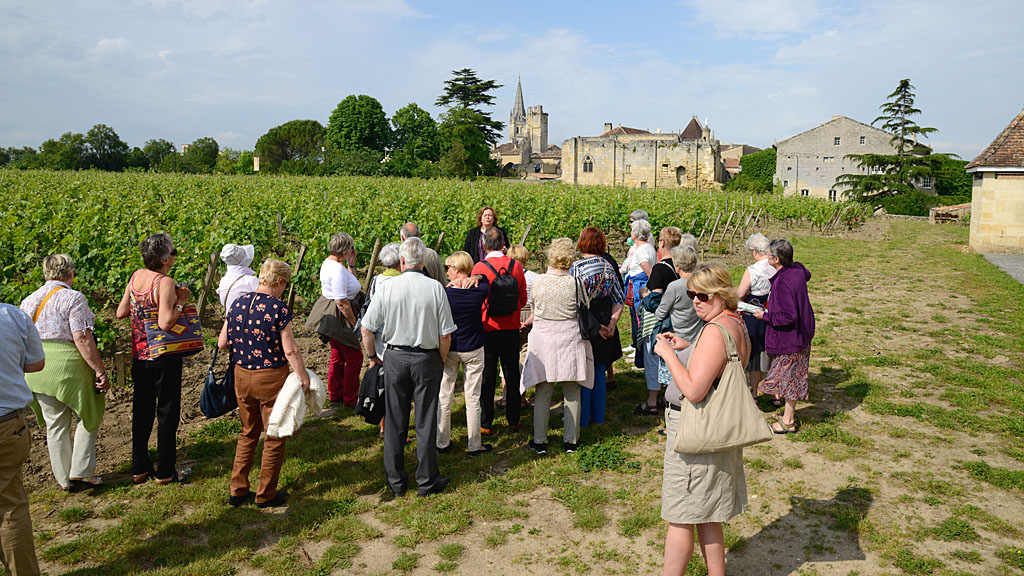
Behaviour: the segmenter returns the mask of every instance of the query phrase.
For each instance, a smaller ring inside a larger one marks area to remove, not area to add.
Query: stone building
[[[973,174],[970,239],[970,245],[980,252],[999,253],[1024,253],[1024,112],[1022,110],[981,154],[966,166],[966,172]]]
[[[500,163],[502,176],[509,176],[517,173],[527,176],[531,175],[553,177],[558,175],[561,162],[561,150],[556,146],[548,144],[548,115],[540,104],[525,108],[520,79],[517,83],[517,92],[508,125],[509,135],[509,142],[495,147],[491,152],[491,157]]]
[[[892,134],[844,116],[833,116],[832,120],[797,135],[776,143],[777,154],[775,180],[783,186],[785,195],[797,195],[842,200],[847,187],[835,184],[837,177],[845,173],[867,173],[867,168],[862,168],[854,161],[846,157],[851,154],[874,154],[891,155],[897,152],[890,143]],[[932,178],[924,178],[917,186],[924,192],[935,194]]]
[[[705,189],[719,186],[724,181],[725,173],[720,154],[720,143],[712,134],[706,122],[703,127],[695,116],[681,133],[652,133],[648,131],[620,126],[613,128],[611,123],[606,123],[602,135],[594,137],[576,137],[563,141],[561,155],[562,181],[571,184],[622,186],[640,188],[688,188]]]
[[[721,146],[721,156],[725,170],[728,174],[727,180],[740,173],[742,169],[740,160],[743,156],[755,153],[762,149],[744,144],[739,144],[735,145],[731,144]]]

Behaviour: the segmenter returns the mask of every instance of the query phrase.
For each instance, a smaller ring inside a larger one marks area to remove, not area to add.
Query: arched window
[[[594,165],[592,157],[589,155],[585,155],[583,162],[583,172],[593,172],[593,165]]]

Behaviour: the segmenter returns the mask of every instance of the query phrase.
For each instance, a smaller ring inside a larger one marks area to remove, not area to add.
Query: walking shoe
[[[452,447],[452,443],[450,441],[449,444],[446,446],[442,448],[437,448],[436,450],[438,454],[446,454],[451,451]]]
[[[528,447],[533,450],[536,454],[541,455],[545,455],[547,452],[547,443],[537,443],[532,440],[529,440]]]
[[[468,455],[471,457],[475,457],[481,454],[486,453],[492,451],[493,447],[491,444],[482,444],[480,448],[477,450],[472,451],[468,451]]]
[[[253,500],[255,496],[254,492],[250,491],[244,495],[240,496],[229,495],[228,504],[233,507],[238,507],[244,504],[249,500]]]
[[[628,360],[634,360],[636,356],[636,355],[635,351],[628,353],[625,358]]]
[[[520,424],[516,424],[514,425],[510,425],[509,427],[509,431],[513,433],[519,432],[520,428]]]
[[[622,348],[622,353],[625,354],[632,354],[635,350],[636,349],[632,346],[628,346],[624,348]]]
[[[434,486],[428,489],[419,491],[417,495],[419,497],[424,497],[429,495],[443,492],[449,484],[450,480],[444,477],[438,479]]]
[[[256,507],[262,509],[286,506],[288,498],[287,491],[282,490],[277,492],[274,498],[265,502],[256,502]]]
[[[575,443],[563,442],[563,445],[565,453],[574,453],[577,451],[579,444]]]

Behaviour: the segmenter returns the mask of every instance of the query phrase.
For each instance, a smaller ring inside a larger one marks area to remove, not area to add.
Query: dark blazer
[[[480,240],[481,231],[479,225],[468,231],[463,249],[465,252],[469,253],[473,260],[474,264],[480,261],[479,257],[478,248]],[[506,231],[499,226],[493,226],[500,231],[504,239],[504,247],[508,248],[510,245]]]

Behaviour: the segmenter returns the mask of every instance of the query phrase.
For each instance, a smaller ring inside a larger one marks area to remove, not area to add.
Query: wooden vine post
[[[212,288],[212,284],[215,277],[218,266],[218,253],[211,253],[208,266],[201,290],[198,297],[197,306],[199,317],[202,318],[204,313],[205,308],[209,300],[209,294]]]
[[[305,254],[307,249],[306,245],[299,243],[299,249],[295,265],[292,271],[292,275],[293,279],[297,277]],[[288,305],[289,309],[293,308],[295,293],[295,283],[294,281],[290,283],[288,297]]]
[[[125,386],[126,368],[126,357],[124,351],[117,351],[114,356],[115,377],[118,388],[122,388]]]
[[[374,272],[382,246],[382,240],[378,237],[376,239],[367,271],[366,275],[362,284],[362,288],[363,292],[367,292],[369,284]],[[437,245],[440,246],[440,238]],[[440,237],[443,238],[443,231]]]
[[[438,239],[434,248],[435,252],[439,252],[445,234],[443,230],[439,235]],[[378,242],[380,241],[378,238]],[[376,245],[375,248],[376,250]]]
[[[520,242],[519,245],[525,246],[525,242],[528,235],[531,230],[532,226],[532,224],[528,224],[523,234]]]

